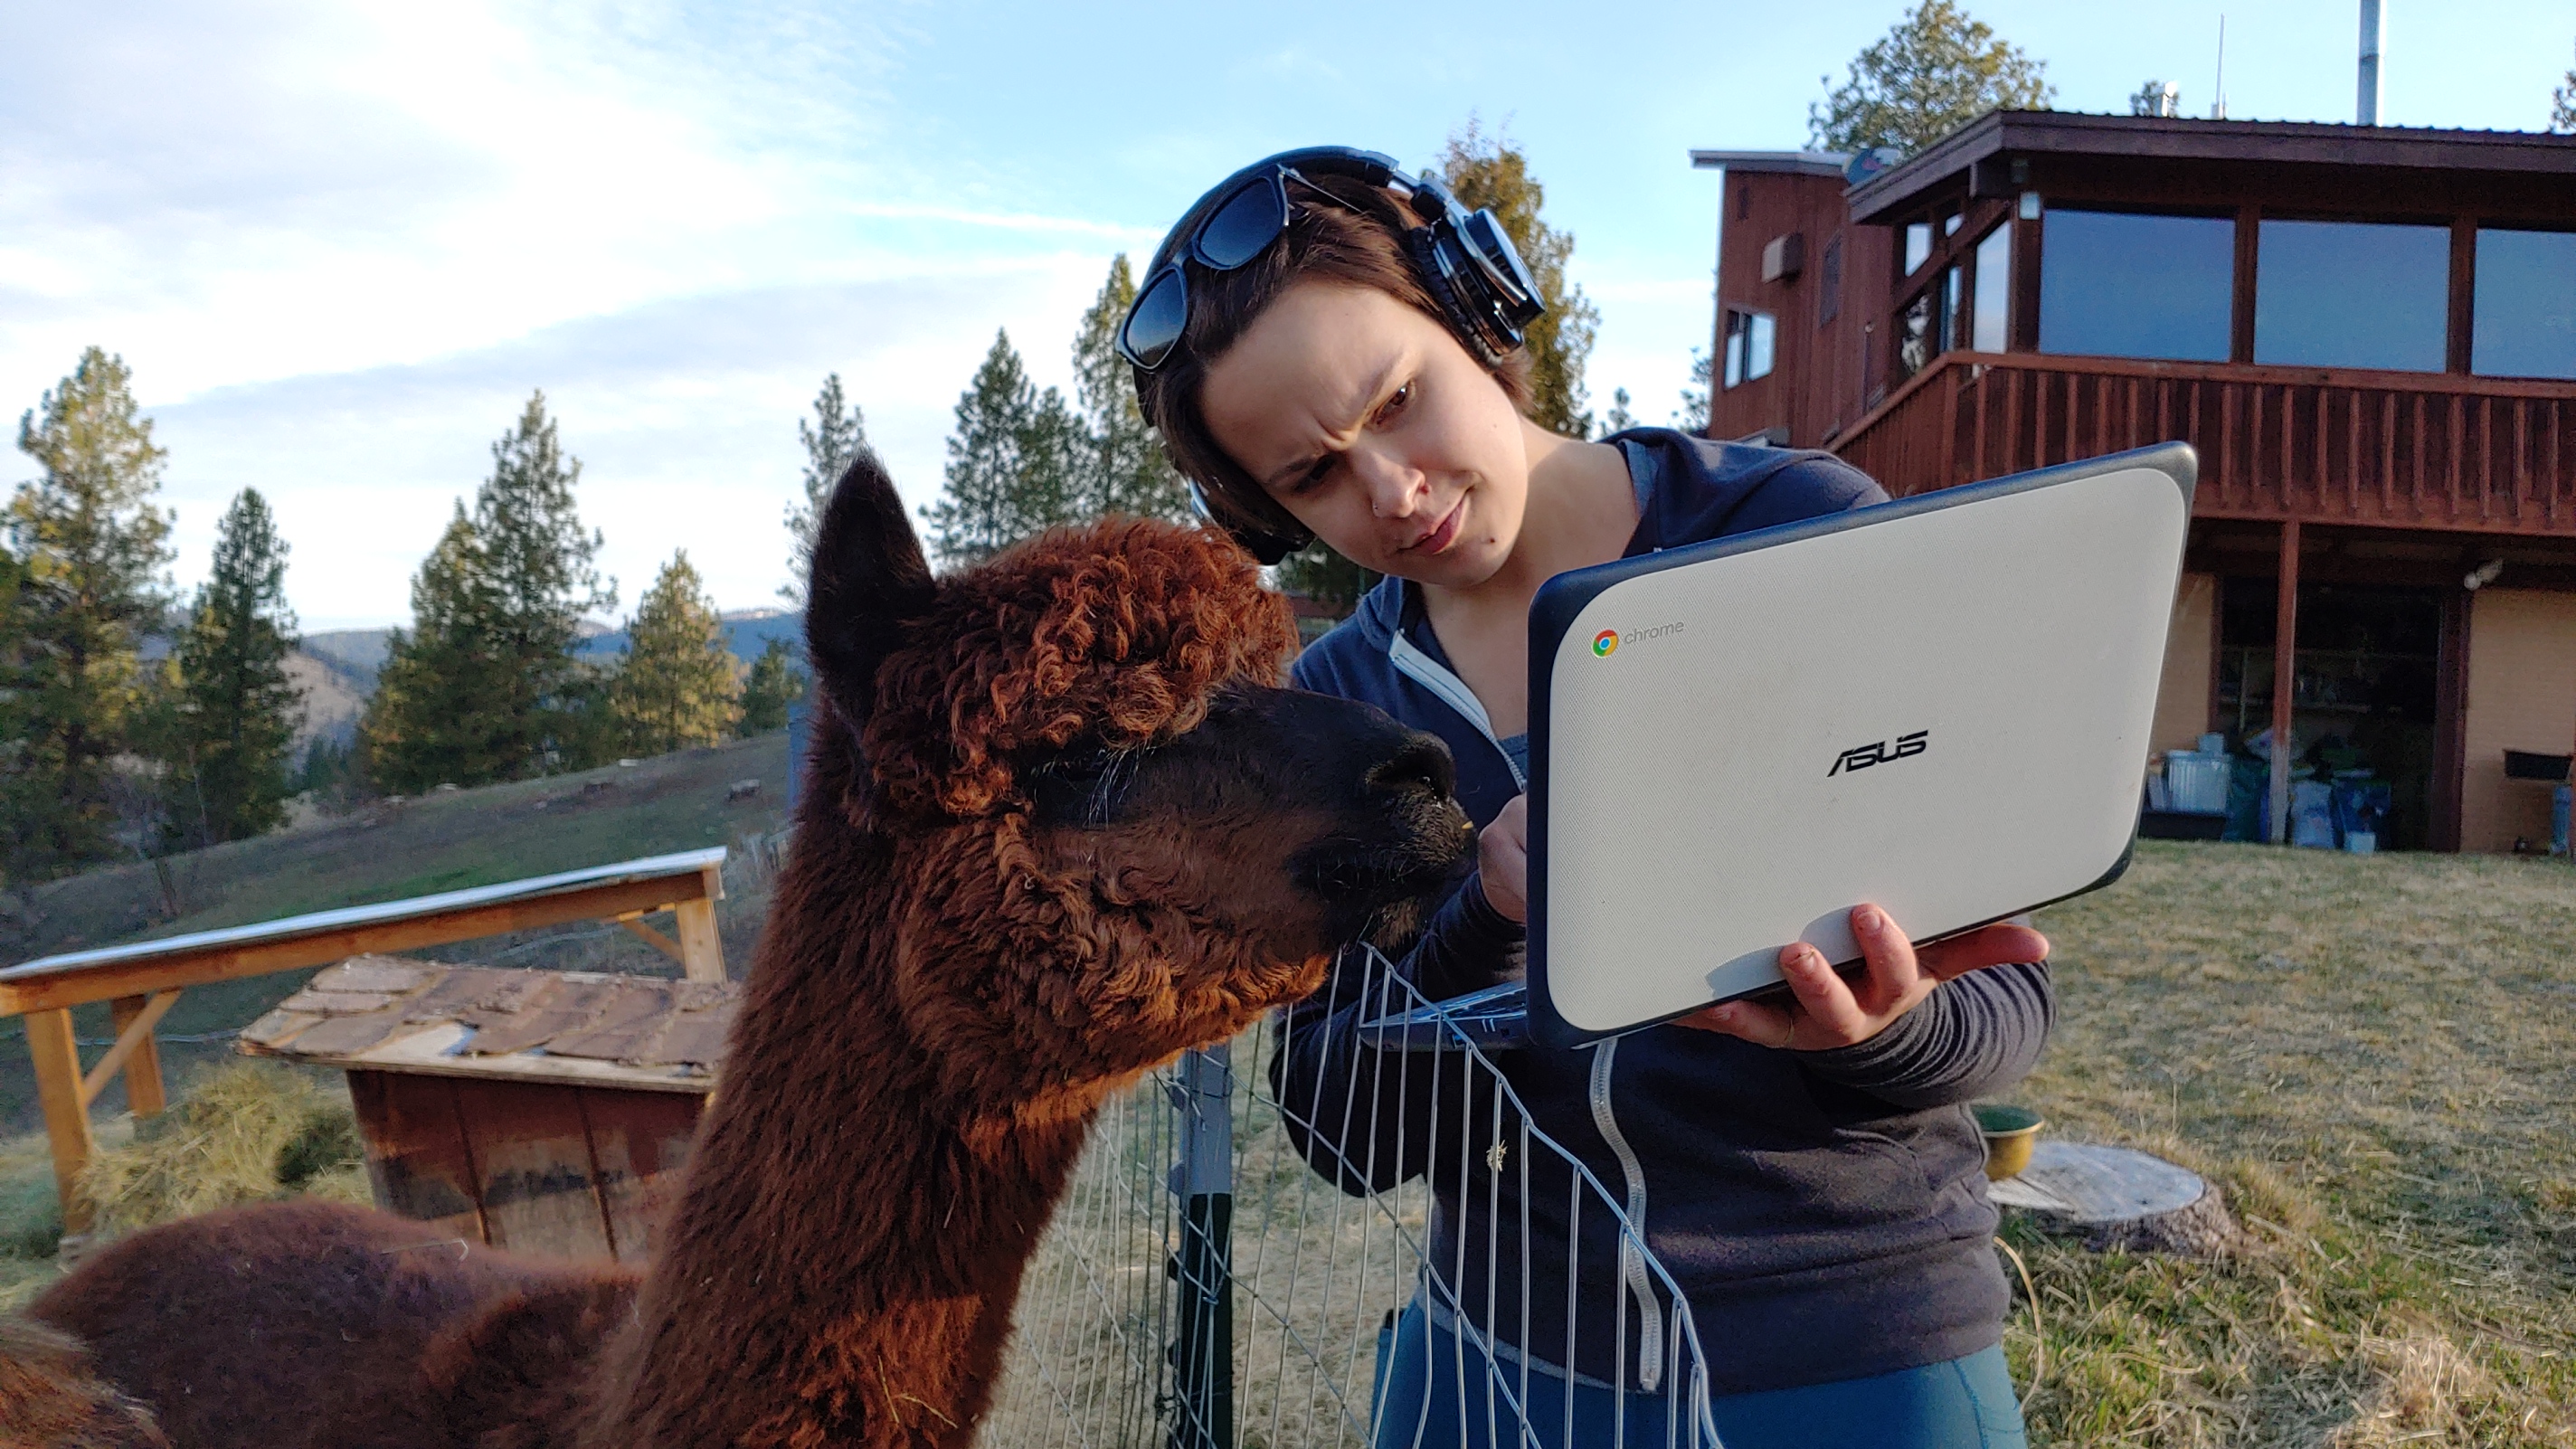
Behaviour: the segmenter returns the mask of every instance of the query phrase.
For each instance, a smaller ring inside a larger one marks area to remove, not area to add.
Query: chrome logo
[[[1621,639],[1615,630],[1604,629],[1592,641],[1592,652],[1598,657],[1607,657],[1616,651]]]

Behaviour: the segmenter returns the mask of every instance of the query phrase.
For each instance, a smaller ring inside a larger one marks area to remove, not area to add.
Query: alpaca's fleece
[[[1007,551],[987,567],[944,581],[936,601],[877,672],[875,713],[865,729],[865,754],[885,811],[894,816],[980,817],[1016,799],[1015,765],[1033,751],[1063,747],[1090,729],[1111,749],[1167,741],[1200,723],[1218,684],[1238,680],[1277,685],[1296,644],[1285,599],[1263,588],[1251,557],[1211,531],[1140,521],[1116,521],[1075,529],[1056,529]]]
[[[169,1442],[143,1407],[100,1378],[88,1349],[67,1335],[31,1321],[0,1319],[0,1446],[42,1446],[46,1449],[169,1449]]]

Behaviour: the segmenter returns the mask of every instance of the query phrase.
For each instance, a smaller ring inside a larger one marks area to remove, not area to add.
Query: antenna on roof
[[[2217,68],[2213,91],[2214,97],[2211,120],[2225,120],[2227,116],[2223,85],[2224,71],[2224,51],[2225,17],[2222,11],[2219,17],[2218,32]]]
[[[2357,123],[2364,126],[2378,126],[2383,95],[2381,58],[2384,35],[2384,19],[2381,0],[2360,0],[2360,27],[2357,96]]]

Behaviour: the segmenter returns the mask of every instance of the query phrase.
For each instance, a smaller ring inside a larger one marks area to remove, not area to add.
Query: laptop
[[[1578,1046],[1781,986],[1778,950],[1803,939],[1847,971],[1861,961],[1846,912],[1861,901],[1883,906],[1919,943],[1963,932],[2110,884],[2127,865],[2198,463],[2188,445],[2170,443],[1573,571],[1543,585],[1531,609],[1531,909],[1527,980],[1363,1025],[1363,1036],[1387,1048]]]

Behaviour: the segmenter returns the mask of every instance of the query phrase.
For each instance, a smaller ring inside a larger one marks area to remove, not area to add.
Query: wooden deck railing
[[[2192,443],[2202,461],[2194,515],[2518,534],[2576,535],[2576,383],[2259,366],[1952,352],[1937,359],[1830,446],[1900,496],[2175,439]]]

